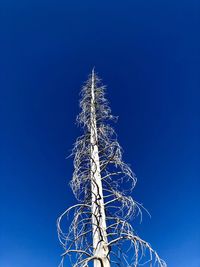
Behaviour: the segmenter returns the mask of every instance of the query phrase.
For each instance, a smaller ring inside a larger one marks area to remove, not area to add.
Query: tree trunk
[[[94,91],[95,81],[94,70],[92,73],[91,97],[91,130],[90,134],[91,150],[91,184],[92,206],[91,205],[92,213],[92,222],[93,238],[93,242],[94,256],[101,260],[94,259],[94,267],[110,267],[110,261],[108,256],[109,252],[106,228],[106,218],[105,213],[103,193],[101,177],[100,170],[99,153],[98,148],[98,140],[96,120],[95,107],[95,95]]]

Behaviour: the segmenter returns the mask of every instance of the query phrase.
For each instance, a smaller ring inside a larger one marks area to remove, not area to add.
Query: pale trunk
[[[91,183],[92,205],[91,207],[92,211],[92,218],[93,238],[93,242],[94,256],[102,261],[95,259],[94,262],[94,267],[110,267],[110,263],[108,255],[109,252],[106,228],[106,218],[105,213],[103,193],[101,177],[100,170],[99,153],[98,148],[98,138],[96,121],[95,108],[94,80],[94,70],[92,73],[91,97],[91,134],[90,138],[91,144]]]

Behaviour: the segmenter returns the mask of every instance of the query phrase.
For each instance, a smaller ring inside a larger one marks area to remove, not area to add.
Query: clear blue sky
[[[54,267],[58,265],[61,250],[57,240],[55,221],[59,214],[75,201],[68,185],[73,171],[72,160],[64,158],[69,154],[76,137],[81,133],[74,123],[78,108],[79,90],[94,65],[108,87],[107,93],[114,115],[120,115],[116,128],[120,142],[124,150],[124,158],[133,168],[138,178],[138,183],[133,196],[150,211],[152,219],[145,215],[143,222],[137,229],[138,233],[150,242],[167,262],[169,267],[200,267],[200,253],[199,176],[200,126],[199,122],[200,108],[200,2],[196,0],[123,0],[80,1],[72,0],[32,0],[26,1],[2,0],[0,10],[0,51],[1,129],[0,133],[1,147],[0,170],[1,174],[0,205],[0,267]]]

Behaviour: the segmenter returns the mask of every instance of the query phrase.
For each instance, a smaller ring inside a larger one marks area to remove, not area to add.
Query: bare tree
[[[112,127],[112,120],[115,119],[112,115],[105,96],[105,86],[102,85],[101,81],[93,70],[81,92],[81,100],[80,102],[81,112],[77,118],[78,123],[82,126],[84,132],[82,136],[77,139],[74,146],[72,154],[74,155],[74,171],[71,186],[73,192],[77,199],[78,204],[67,209],[57,220],[58,237],[64,250],[60,266],[64,266],[65,258],[68,255],[73,267],[81,267],[92,266],[96,267],[125,266],[153,266],[166,267],[166,264],[151,247],[150,244],[139,237],[129,222],[130,219],[138,215],[142,216],[142,211],[143,207],[130,196],[130,194],[136,183],[136,177],[127,164],[123,162],[121,148],[119,144],[115,133]],[[65,218],[72,210],[74,215],[68,231],[66,233],[63,229],[66,225]]]

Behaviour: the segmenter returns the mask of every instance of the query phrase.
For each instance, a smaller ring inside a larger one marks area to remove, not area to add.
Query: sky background
[[[118,115],[119,119],[115,128],[124,151],[124,158],[132,167],[138,178],[138,183],[132,196],[144,205],[152,215],[151,220],[146,214],[137,231],[144,239],[148,240],[170,267],[200,267],[200,214],[199,210],[200,196],[199,168],[200,134],[199,116],[200,112],[200,4],[199,0],[109,0],[94,1],[34,0],[25,1],[3,0],[0,6],[0,114],[1,119],[0,140],[0,171],[1,175],[0,190],[0,267],[54,267],[58,265],[62,251],[58,243],[55,223],[57,218],[66,208],[76,202],[68,185],[73,171],[72,159],[65,159],[69,154],[75,139],[82,133],[75,124],[75,118],[79,111],[78,105],[80,89],[94,65],[107,87],[107,95],[114,115]]]

